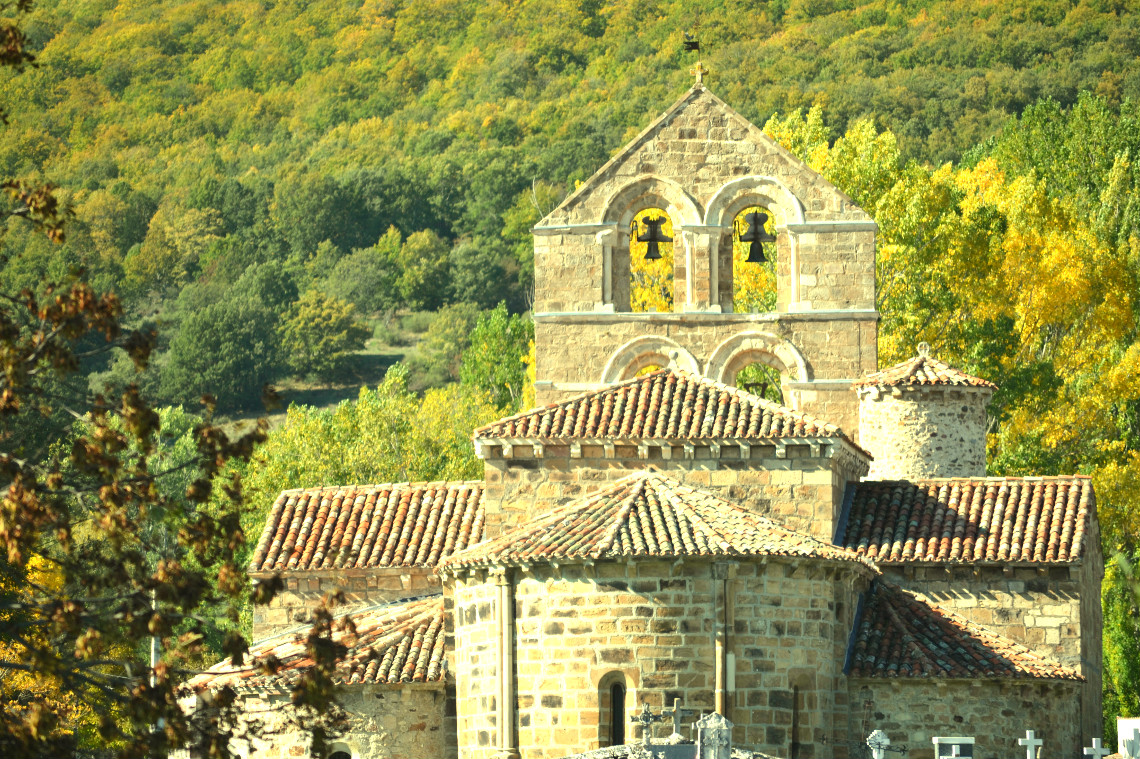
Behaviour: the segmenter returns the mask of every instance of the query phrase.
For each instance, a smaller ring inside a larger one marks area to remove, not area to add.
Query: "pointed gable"
[[[683,371],[663,369],[604,389],[585,393],[562,402],[499,420],[476,430],[475,441],[508,440],[531,441],[636,440],[771,440],[789,438],[837,438],[851,442],[837,426],[785,407],[734,387]]]
[[[870,217],[846,195],[701,84],[691,88],[537,224],[536,228],[619,220],[605,218],[614,185],[639,177],[653,177],[682,186],[703,218],[689,223],[720,223],[702,216],[714,195],[730,178],[754,175],[772,177],[787,187],[799,212],[779,220],[787,224],[804,222],[808,213],[821,220],[870,221]]]
[[[589,496],[451,557],[440,568],[628,558],[783,556],[860,563],[860,559],[852,553],[794,531],[711,494],[685,486],[658,472],[639,472]]]

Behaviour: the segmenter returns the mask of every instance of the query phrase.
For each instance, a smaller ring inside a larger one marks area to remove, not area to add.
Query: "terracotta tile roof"
[[[1084,680],[1079,673],[1047,658],[1032,653],[1025,647],[951,612],[933,606],[908,591],[877,580],[865,597],[860,621],[853,637],[849,663],[849,676],[860,677],[1036,678]]]
[[[627,440],[761,439],[801,437],[846,437],[837,426],[787,408],[734,387],[683,371],[664,369],[599,390],[588,392],[568,400],[496,421],[475,431],[475,439],[572,440],[594,439]]]
[[[251,561],[250,572],[401,566],[434,566],[442,559],[483,539],[482,481],[460,482],[410,483],[289,490],[281,493],[272,507]]]
[[[879,563],[923,561],[936,562],[1073,562],[1080,559],[1088,520],[1096,507],[1091,479],[1083,475],[1045,478],[985,478],[937,479],[917,481],[868,481],[854,483],[842,538],[835,542]]]
[[[334,680],[341,685],[364,683],[422,683],[443,681],[446,676],[443,596],[436,594],[422,598],[349,613],[356,627],[355,637],[343,632],[334,633],[334,638],[348,647],[347,656],[338,664]],[[257,691],[288,692],[312,662],[305,652],[304,637],[308,630],[308,626],[252,644],[244,666],[235,669],[227,659],[188,681],[186,687],[195,691],[229,686],[240,692]],[[252,663],[263,660],[272,655],[282,663],[279,671],[271,676]]]
[[[929,356],[921,354],[913,358],[881,371],[870,374],[854,383],[856,387],[870,386],[885,387],[942,385],[996,389],[997,385],[984,379],[967,374],[942,361]]]
[[[858,562],[855,554],[785,528],[713,495],[687,487],[656,472],[639,472],[569,505],[451,557],[441,567],[536,563],[545,561],[594,560],[627,557],[736,556],[754,555],[805,557]]]

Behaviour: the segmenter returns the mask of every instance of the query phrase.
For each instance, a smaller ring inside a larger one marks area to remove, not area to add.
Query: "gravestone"
[[[934,737],[931,742],[935,745],[935,759],[948,759],[952,757],[963,757],[972,758],[974,754],[975,737]]]
[[[866,738],[866,745],[871,749],[872,755],[872,759],[885,759],[887,749],[890,744],[889,738],[882,730],[875,730]]]
[[[1083,750],[1084,755],[1092,758],[1093,759],[1099,759],[1112,753],[1110,749],[1103,747],[1101,738],[1093,738],[1091,747],[1085,747]]]
[[[680,699],[674,699],[672,710],[662,710],[662,716],[671,716],[673,724],[673,731],[668,740],[671,742],[678,742],[683,738],[680,734],[680,728],[684,719],[699,715],[699,710],[687,709],[682,709],[680,705]]]
[[[1130,735],[1123,733],[1119,734],[1120,752],[1127,759],[1140,759],[1140,728],[1134,728]]]
[[[1026,753],[1027,759],[1037,759],[1037,755],[1039,748],[1043,745],[1043,741],[1035,737],[1035,731],[1027,729],[1025,738],[1018,739],[1018,744],[1026,748]]]
[[[733,725],[723,715],[712,713],[702,717],[695,723],[697,748],[696,753],[697,759],[730,759],[731,751],[731,733]]]

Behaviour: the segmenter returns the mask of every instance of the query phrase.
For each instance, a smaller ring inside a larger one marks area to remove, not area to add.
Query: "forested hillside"
[[[0,95],[13,114],[0,139],[2,175],[53,181],[76,213],[67,244],[59,249],[18,229],[9,233],[5,284],[22,285],[82,263],[97,285],[120,292],[134,321],[153,320],[161,337],[161,352],[143,383],[150,395],[172,402],[191,401],[208,388],[226,408],[255,405],[263,382],[293,375],[335,375],[339,358],[365,345],[364,316],[460,304],[484,310],[503,300],[514,311],[525,311],[531,274],[528,225],[688,87],[694,55],[681,52],[680,31],[698,29],[713,90],[755,121],[821,104],[826,133],[837,138],[857,117],[871,115],[897,137],[902,156],[935,163],[960,157],[1041,96],[1071,105],[1081,89],[1099,93],[1112,105],[1140,91],[1140,24],[1125,3],[855,2],[851,0],[792,0],[754,4],[569,1],[491,2],[108,2],[43,2],[24,23],[39,68],[4,79]],[[99,367],[98,387],[123,384],[130,369],[124,363]],[[292,319],[294,329],[276,332],[269,325]],[[436,380],[447,373],[436,365],[426,370]]]
[[[325,410],[295,407],[243,471],[249,501],[264,509],[276,489],[339,482],[478,476],[468,441],[471,427],[524,403],[532,273],[530,226],[689,87],[695,55],[681,52],[681,31],[698,29],[710,88],[856,199],[880,224],[878,273],[882,363],[902,360],[923,339],[943,358],[996,382],[989,469],[993,474],[1093,474],[1109,566],[1105,594],[1106,712],[1140,714],[1140,616],[1126,559],[1140,559],[1140,103],[1140,13],[1136,2],[1040,2],[797,0],[760,2],[326,0],[315,2],[43,1],[21,22],[38,67],[0,74],[0,97],[10,123],[0,131],[0,177],[54,183],[71,213],[62,245],[10,215],[0,262],[0,292],[35,291],[82,268],[97,290],[121,295],[127,325],[157,330],[157,351],[141,376],[125,352],[82,358],[87,385],[52,388],[62,398],[139,383],[152,403],[194,406],[205,391],[235,416],[259,409],[265,382],[369,384],[356,401]],[[6,443],[31,460],[59,455],[74,419],[55,411],[6,436]],[[179,410],[165,410],[179,424],[161,443],[191,462],[190,420]],[[244,516],[246,532],[258,529],[258,512]]]

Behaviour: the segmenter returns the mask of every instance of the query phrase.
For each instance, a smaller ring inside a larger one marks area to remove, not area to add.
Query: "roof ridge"
[[[856,445],[837,424],[802,410],[792,408],[737,387],[684,369],[664,368],[647,374],[577,393],[556,403],[536,407],[501,418],[473,430],[474,440],[519,439],[527,440],[588,439],[736,439],[799,438],[839,438]],[[615,396],[621,401],[645,405],[660,392],[656,383],[665,381],[669,400],[661,399],[662,406],[647,405],[635,419],[633,430],[628,429],[628,420],[617,430],[620,420],[610,416],[608,406],[597,416],[593,405]],[[675,395],[671,389],[680,383],[689,383],[715,402],[698,403],[695,410],[685,406],[690,392]],[[701,410],[697,417],[685,416],[681,431],[674,428],[677,404],[687,411]],[[738,404],[746,404],[751,410],[747,417],[737,416]],[[723,395],[736,402],[725,404]]]
[[[701,514],[697,505],[693,504],[684,504],[682,501],[681,506],[684,510],[687,518],[701,525],[711,536],[715,536],[720,542],[720,548],[736,554],[742,553],[723,532]],[[680,489],[684,489],[696,495],[721,501],[722,505],[726,505],[739,514],[747,517],[753,515],[748,510],[734,503],[713,494],[699,491],[694,488],[678,483]],[[672,498],[680,501],[680,496],[675,489],[669,491]]]
[[[644,476],[639,478],[635,486],[627,496],[618,505],[618,511],[593,554],[593,559],[599,559],[614,546],[622,527],[628,520],[637,502],[638,494],[643,493],[649,478]],[[585,504],[592,503],[588,499]],[[622,479],[634,479],[631,477]]]

